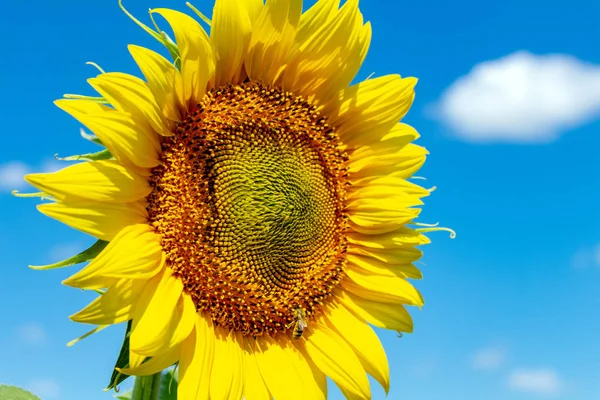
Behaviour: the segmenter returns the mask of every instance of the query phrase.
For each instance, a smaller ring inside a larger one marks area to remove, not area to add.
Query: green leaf
[[[69,258],[65,260],[52,264],[45,265],[41,266],[29,266],[29,268],[36,270],[47,270],[65,267],[73,265],[82,263],[93,259],[107,246],[109,242],[100,240],[98,240],[89,248],[76,255]]]
[[[23,389],[14,386],[0,385],[0,399],[5,400],[40,400],[39,397]]]
[[[108,149],[105,149],[100,151],[92,153],[88,153],[79,155],[75,155],[66,157],[59,157],[55,154],[55,158],[60,161],[82,161],[80,160],[88,161],[92,161],[107,160],[112,158],[113,156]]]
[[[173,369],[167,369],[161,377],[159,391],[159,400],[177,400],[177,388],[178,386],[177,381],[175,378],[175,373]]]
[[[121,394],[114,395],[113,397],[117,400],[131,400],[133,392],[132,390],[128,390],[128,391]]]
[[[123,343],[118,357],[112,372],[108,386],[105,390],[109,390],[113,389],[117,390],[117,386],[129,377],[129,375],[123,374],[116,369],[125,368],[129,366],[129,341],[131,330],[131,321],[128,321],[127,327],[125,333]]]

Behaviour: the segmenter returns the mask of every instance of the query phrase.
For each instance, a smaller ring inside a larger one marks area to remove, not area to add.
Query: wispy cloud
[[[560,394],[564,386],[564,384],[557,372],[552,369],[546,368],[541,369],[514,369],[509,375],[507,384],[510,389],[516,391],[540,395],[543,396],[554,396]]]
[[[472,364],[475,369],[482,370],[495,370],[499,368],[505,364],[507,357],[507,352],[505,348],[498,346],[492,346],[483,348],[473,355],[472,360]]]
[[[16,334],[19,340],[24,343],[30,345],[39,345],[45,343],[47,339],[46,333],[42,326],[38,323],[34,322],[31,322],[18,326],[16,330]]]
[[[56,399],[60,398],[61,390],[60,385],[55,381],[51,379],[34,379],[29,381],[26,388],[36,395],[42,399],[47,400]]]
[[[583,246],[578,249],[573,255],[570,263],[573,268],[580,269],[585,269],[595,267],[600,269],[600,244],[593,246]]]
[[[458,79],[444,92],[439,100],[431,109],[433,116],[448,125],[457,137],[473,142],[491,142],[537,143],[552,141],[569,129],[600,117],[600,65],[589,64],[568,55],[535,55],[525,51],[520,51],[499,59],[478,64],[466,75]]]
[[[0,165],[0,192],[9,192],[16,189],[21,189],[27,186],[27,183],[24,181],[23,176],[31,171],[28,165],[20,161],[10,161]]]

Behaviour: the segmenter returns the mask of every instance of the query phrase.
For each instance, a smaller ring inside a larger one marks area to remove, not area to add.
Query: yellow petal
[[[314,391],[316,398],[327,399],[328,388],[327,387],[327,377],[316,365],[311,359],[307,353],[304,345],[304,341],[295,341],[295,345],[304,357],[305,360],[311,371],[314,384]]]
[[[255,347],[256,351],[255,357],[261,375],[272,396],[276,399],[285,399],[294,400],[309,399],[308,395],[305,391],[303,380],[299,373],[294,367],[293,360],[290,360],[290,356],[289,351],[285,351],[279,343],[274,339],[267,335],[256,337]]]
[[[131,327],[131,331],[135,330],[143,314],[147,308],[163,277],[166,271],[157,275],[147,280],[143,291],[139,295],[133,309],[133,315]],[[142,365],[143,362],[148,359],[147,355],[135,352],[130,345],[129,352],[129,368],[137,368]],[[132,282],[138,282],[137,280]]]
[[[100,74],[95,78],[88,79],[88,83],[114,106],[118,110],[130,114],[135,121],[137,126],[148,131],[153,130],[164,136],[169,136],[173,134],[169,123],[160,110],[153,95],[148,86],[144,81],[134,76],[122,73],[113,72]]]
[[[361,273],[367,275],[369,274],[387,276],[402,276],[406,278],[421,279],[422,275],[419,269],[412,264],[408,263],[402,264],[390,264],[382,261],[375,258],[352,254],[347,254],[348,268],[356,269]]]
[[[215,70],[213,55],[208,36],[200,24],[191,17],[183,13],[168,9],[161,8],[151,10],[152,13],[157,13],[164,17],[168,22],[173,30],[180,53],[181,59],[181,73],[183,80],[183,99],[182,104],[187,105],[189,112],[200,102],[206,91],[209,80],[213,77]]]
[[[421,210],[417,208],[400,208],[396,210],[387,212],[383,211],[355,210],[349,214],[350,225],[353,231],[364,234],[374,235],[391,232],[401,227],[405,224],[415,219],[419,214]]]
[[[343,90],[339,95],[341,106],[330,115],[332,125],[339,126],[338,132],[343,142],[348,145],[359,145],[372,143],[374,139],[379,140],[407,113],[414,99],[414,87],[417,82],[415,78],[402,78],[398,75],[390,75],[367,80]]]
[[[98,289],[106,287],[107,278],[146,279],[150,278],[157,274],[162,267],[164,262],[161,245],[158,238],[148,224],[134,224],[126,227],[114,237],[103,251],[92,260],[90,264],[69,278],[63,281],[65,285],[79,288],[92,289]]]
[[[349,163],[349,172],[353,175],[366,168],[371,168],[390,165],[395,165],[402,161],[404,154],[402,151],[408,144],[415,140],[418,135],[414,129],[406,124],[398,123],[395,128],[380,140],[374,142],[368,145],[362,146],[353,151]]]
[[[358,318],[345,307],[341,303],[327,308],[325,314],[331,328],[335,329],[346,342],[350,345],[361,362],[367,373],[373,376],[382,386],[387,394],[389,390],[390,381],[388,360],[384,349],[379,339],[375,333],[367,324],[364,320]]]
[[[426,149],[420,146],[410,143],[403,148],[398,152],[387,158],[382,162],[372,159],[357,171],[350,173],[353,184],[359,185],[363,182],[369,181],[375,178],[379,178],[385,176],[405,179],[410,177],[422,167],[429,153]]]
[[[145,310],[142,313],[137,326],[133,326],[130,338],[130,346],[131,350],[139,354],[151,356],[159,352],[161,348],[169,343],[174,328],[173,321],[178,321],[180,317],[175,315],[176,306],[182,294],[183,286],[182,281],[173,276],[169,270],[165,269],[160,282],[157,287],[153,292]]]
[[[133,281],[123,278],[83,309],[70,317],[72,321],[83,323],[103,325],[114,324],[124,322],[133,318],[134,307],[145,286],[145,281]]]
[[[392,173],[395,176],[402,178],[406,178],[413,175],[416,171],[420,169],[426,159],[426,157],[429,153],[425,148],[414,144],[409,144],[403,149]],[[366,168],[363,172],[372,174],[373,172]]]
[[[305,36],[302,41],[297,41],[297,45],[288,58],[287,64],[283,77],[283,86],[288,87],[310,99],[317,98],[317,105],[326,103],[336,96],[339,91],[349,85],[360,68],[366,54],[370,42],[371,32],[370,24],[363,26],[363,18],[358,8],[358,0],[349,0],[338,10],[333,10],[333,14],[326,19],[324,23],[308,34],[306,31],[302,32]],[[321,14],[319,19],[324,19]]]
[[[243,393],[244,373],[242,346],[243,344],[240,337],[233,332],[221,327],[216,327],[214,333],[215,337],[214,358],[211,374],[210,395],[210,400],[217,400],[240,399]]]
[[[393,216],[397,213],[399,209],[422,205],[423,203],[418,196],[409,196],[402,194],[388,193],[388,196],[368,197],[362,197],[356,196],[350,201],[348,201],[347,208],[350,214],[359,213],[381,213]]]
[[[389,264],[402,264],[411,263],[421,258],[422,254],[420,250],[413,247],[389,249],[382,249],[368,248],[357,246],[350,246],[347,251],[352,254],[361,255],[371,257]]]
[[[255,339],[250,337],[244,337],[244,370],[245,368],[244,398],[255,400],[271,400],[272,397],[269,393],[269,391],[259,371],[256,359]]]
[[[353,188],[348,197],[350,201],[357,199],[366,199],[387,198],[393,196],[415,197],[420,198],[428,196],[430,193],[427,189],[401,178],[386,176],[378,177],[366,178],[354,183]]]
[[[246,0],[244,5],[246,9],[250,19],[252,26],[256,23],[264,7],[265,7],[264,0]]]
[[[91,235],[101,240],[110,241],[124,228],[129,225],[147,223],[147,212],[144,203],[138,202],[120,204],[87,202],[75,202],[73,203],[50,203],[38,205],[37,208],[41,213],[57,220],[71,227]]]
[[[301,15],[295,38],[295,42],[298,44],[304,43],[319,30],[322,26],[326,25],[329,21],[338,15],[339,0],[319,0],[312,5],[308,10]]]
[[[249,42],[252,29],[249,7],[253,7],[252,2],[233,0],[216,0],[213,13],[210,37],[216,65],[215,71],[214,86],[217,87],[229,83],[237,84],[240,80],[242,68],[242,63],[246,53]]]
[[[128,48],[135,61],[147,80],[147,85],[154,97],[159,108],[162,112],[164,116],[173,121],[180,122],[183,116],[182,112],[185,108],[182,102],[183,96],[183,84],[181,75],[174,65],[161,55],[147,48],[133,45],[129,45]]]
[[[128,170],[112,159],[103,161],[85,162],[69,166],[57,172],[49,173],[29,174],[24,179],[37,188],[59,200],[63,200],[69,196],[80,197],[90,200],[115,203],[123,203],[135,201],[144,198],[150,193],[151,189],[146,179]]]
[[[149,357],[145,355],[141,355],[130,350],[129,359],[129,367],[132,369],[136,369],[140,367]]]
[[[117,111],[111,108],[99,105],[91,101],[81,100],[56,100],[55,104],[78,120],[94,133],[119,162],[129,169],[135,169],[136,166],[144,168],[152,168],[159,164],[159,156],[158,152],[159,146],[156,134],[151,133],[137,127],[135,120],[129,114]]]
[[[214,329],[211,320],[203,314],[198,314],[195,323],[195,328],[189,338],[183,342],[179,365],[178,398],[182,400],[209,399],[210,379],[214,353],[215,341]]]
[[[342,337],[323,323],[315,321],[312,325],[316,325],[304,343],[306,351],[318,368],[325,374],[334,381],[347,397],[359,399],[370,399],[371,397],[369,382],[360,361],[352,349]]]
[[[355,269],[347,269],[346,272],[348,279],[344,279],[341,284],[347,290],[356,295],[370,300],[393,303],[421,306],[424,304],[421,294],[405,279],[401,277],[382,276],[369,274],[364,274]]]
[[[183,293],[179,301],[176,311],[180,317],[177,323],[169,342],[169,348],[178,345],[186,339],[194,328],[195,321],[197,317],[196,313],[196,309],[192,299],[187,293]]]
[[[248,52],[245,63],[246,70],[249,77],[254,80],[260,80],[268,85],[272,85],[281,71],[289,50],[293,44],[295,32],[298,25],[302,9],[302,0],[268,0],[253,27]]]
[[[288,361],[296,371],[302,382],[303,386],[303,390],[306,398],[318,400],[325,400],[327,396],[326,376],[312,363],[304,350],[304,346],[296,341],[284,336],[280,336],[277,340],[287,356]]]
[[[345,291],[340,291],[336,296],[344,305],[358,316],[375,326],[386,329],[402,332],[413,332],[413,322],[410,315],[402,305],[369,300],[352,294]]]
[[[139,366],[135,368],[122,368],[116,369],[122,373],[128,375],[145,376],[157,373],[169,367],[179,360],[181,351],[181,347],[178,345],[163,350],[161,352]]]
[[[415,172],[419,170],[425,162],[427,157],[428,151],[422,147],[410,144],[400,152],[397,164],[391,165],[376,165],[370,166],[352,174],[350,174],[352,181],[358,185],[362,182],[376,178],[385,177],[406,179],[412,176]]]
[[[354,245],[367,248],[382,249],[395,249],[403,247],[430,244],[430,239],[424,235],[412,229],[406,227],[402,227],[393,231],[381,234],[373,235],[368,235],[360,233],[349,233],[347,237],[349,242]]]

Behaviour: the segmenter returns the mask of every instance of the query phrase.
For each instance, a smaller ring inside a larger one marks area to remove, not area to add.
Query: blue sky
[[[398,339],[393,332],[379,332],[389,356],[392,376],[391,399],[507,400],[544,399],[590,400],[600,398],[600,351],[598,344],[600,293],[600,186],[600,134],[600,56],[596,40],[600,27],[591,16],[600,13],[600,3],[591,1],[565,2],[533,0],[486,2],[469,0],[413,2],[404,1],[362,0],[361,9],[374,28],[370,52],[358,78],[393,73],[419,77],[415,104],[406,119],[423,135],[419,142],[432,152],[420,174],[438,188],[426,201],[422,222],[439,222],[458,231],[454,241],[444,233],[432,233],[433,244],[424,248],[424,280],[415,283],[427,301],[422,311],[413,310],[415,333]],[[97,72],[83,63],[94,60],[107,70],[139,73],[125,47],[130,43],[159,47],[120,12],[116,1],[97,0],[9,1],[0,15],[0,33],[8,47],[0,61],[0,118],[4,148],[0,155],[0,251],[2,255],[0,287],[0,382],[27,386],[48,400],[109,400],[112,394],[102,393],[119,347],[124,327],[113,327],[68,349],[65,344],[87,330],[66,317],[84,306],[93,296],[59,285],[72,270],[33,272],[26,265],[54,262],[87,247],[93,240],[36,213],[34,199],[15,199],[8,193],[20,183],[14,178],[28,171],[56,169],[52,154],[69,155],[93,150],[93,146],[78,137],[79,124],[51,104],[64,93],[90,93],[84,80]],[[185,8],[184,1],[130,0],[124,3],[133,13],[145,19],[148,7]],[[383,391],[373,384],[373,399],[383,399]],[[208,2],[198,1],[197,7],[210,14]],[[332,398],[342,398],[332,386]]]

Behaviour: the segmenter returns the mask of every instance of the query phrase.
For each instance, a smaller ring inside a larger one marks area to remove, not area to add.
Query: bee
[[[288,327],[294,324],[292,336],[296,341],[301,338],[305,329],[306,329],[308,325],[305,319],[306,317],[304,310],[299,307],[294,310],[296,321],[289,325]]]

